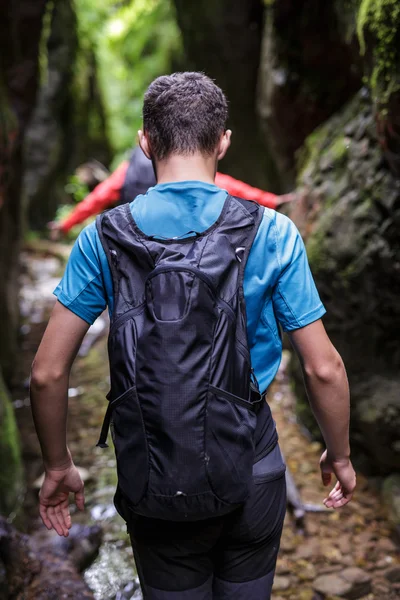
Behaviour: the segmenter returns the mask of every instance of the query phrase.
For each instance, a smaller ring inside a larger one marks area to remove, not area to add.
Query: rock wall
[[[360,44],[360,50],[364,60],[365,70],[372,96],[377,122],[379,141],[388,164],[394,174],[400,177],[400,3],[396,0],[352,0],[346,1],[357,5],[358,9],[356,21],[357,32]]]
[[[394,0],[336,0],[327,4],[312,0],[265,0],[266,9],[258,85],[258,111],[262,130],[267,138],[280,175],[288,187],[298,185],[299,199],[289,212],[305,238],[310,261],[320,293],[328,311],[325,321],[329,333],[345,360],[352,391],[352,439],[365,472],[387,474],[400,469],[400,346],[397,332],[400,328],[400,246],[399,242],[400,204],[400,5]],[[298,410],[302,419],[317,436],[317,430],[306,400],[298,366],[295,370],[295,381],[300,400]],[[366,87],[359,92],[363,81]]]
[[[399,237],[400,215],[400,180],[393,176],[377,142],[376,122],[370,96],[365,88],[339,113],[329,120],[308,138],[300,156],[298,180],[300,199],[292,208],[290,215],[297,224],[305,238],[310,263],[319,291],[328,311],[324,321],[329,334],[345,361],[352,393],[352,440],[363,459],[363,468],[370,472],[383,474],[400,469],[400,346],[398,333],[400,329],[400,250]],[[303,388],[300,384],[297,391],[303,398],[300,409],[303,415],[307,414]]]

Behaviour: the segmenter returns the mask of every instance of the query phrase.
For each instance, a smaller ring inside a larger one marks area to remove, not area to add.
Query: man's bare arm
[[[321,466],[322,478],[325,485],[330,484],[331,472],[337,476],[338,483],[325,502],[329,506],[337,507],[341,506],[350,500],[355,486],[355,474],[350,461],[349,429],[350,411],[350,399],[349,388],[345,368],[341,358],[327,335],[321,319],[307,326],[289,333],[290,340],[301,362],[305,385],[311,406],[325,441],[327,450],[321,458]]]
[[[44,335],[33,363],[31,378],[31,400],[33,417],[42,450],[43,460],[46,468],[59,468],[65,466],[70,460],[67,450],[66,437],[66,430],[68,399],[68,384],[71,367],[89,325],[57,301],[54,308]]]
[[[54,528],[59,535],[67,536],[71,523],[69,508],[69,493],[75,494],[75,502],[79,509],[83,510],[84,504],[83,484],[68,449],[66,437],[69,377],[72,364],[89,325],[58,302],[55,306],[32,367],[31,382],[31,401],[33,417],[41,448],[45,470],[45,479],[39,495],[40,507],[40,514],[44,523],[48,529]]]

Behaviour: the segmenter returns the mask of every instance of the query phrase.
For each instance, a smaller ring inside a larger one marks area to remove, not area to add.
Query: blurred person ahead
[[[230,195],[214,183],[217,164],[229,149],[231,132],[226,130],[227,102],[223,93],[205,74],[178,73],[156,79],[145,93],[140,147],[154,165],[158,184],[132,202],[106,212],[79,234],[62,280],[55,291],[57,301],[33,365],[31,384],[32,411],[44,459],[45,479],[40,492],[40,513],[45,525],[66,536],[71,525],[68,494],[73,493],[78,508],[84,509],[84,487],[67,446],[66,432],[68,380],[72,363],[87,329],[108,305],[111,321],[109,348],[111,388],[99,445],[105,447],[110,421],[117,460],[118,480],[115,503],[128,528],[144,597],[153,600],[270,599],[286,506],[285,469],[278,443],[278,437],[265,394],[277,371],[282,353],[280,327],[287,332],[301,362],[307,392],[327,447],[320,459],[322,481],[328,486],[333,473],[337,481],[324,502],[327,507],[339,508],[351,500],[355,484],[349,445],[349,391],[343,362],[326,334],[321,319],[325,312],[315,287],[300,234],[288,217],[254,203]]]
[[[73,227],[81,223],[90,217],[99,213],[113,205],[131,202],[137,196],[145,193],[157,183],[152,163],[138,146],[132,152],[129,160],[123,162],[105,181],[101,181],[87,197],[75,207],[69,215],[60,222],[52,222],[49,227],[55,232],[66,234]],[[293,199],[293,193],[278,196],[274,194],[249,185],[228,175],[217,172],[215,178],[215,185],[222,188],[232,195],[254,201],[270,208],[276,208],[283,203]]]

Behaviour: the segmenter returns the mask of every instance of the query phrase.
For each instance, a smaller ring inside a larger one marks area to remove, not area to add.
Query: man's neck
[[[157,184],[191,180],[201,181],[207,183],[214,184],[215,172],[215,158],[196,154],[191,156],[173,155],[162,161],[158,161],[156,165],[157,173]]]

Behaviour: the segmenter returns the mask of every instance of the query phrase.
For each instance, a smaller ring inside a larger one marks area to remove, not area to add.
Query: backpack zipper
[[[109,337],[114,332],[117,327],[118,327],[124,322],[130,318],[139,314],[144,310],[144,301],[142,304],[129,310],[118,317],[112,323],[110,328]]]
[[[257,407],[263,399],[261,397],[258,401],[251,402],[246,400],[235,395],[231,393],[216,387],[210,384],[209,389],[217,396],[221,396],[227,400],[233,403],[255,412],[257,411]]]

